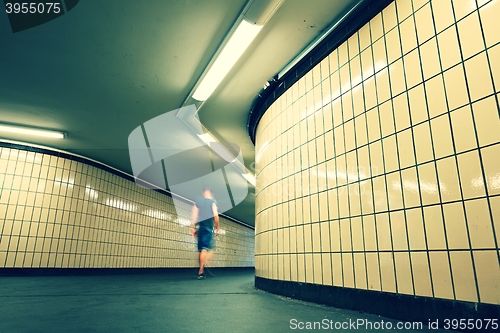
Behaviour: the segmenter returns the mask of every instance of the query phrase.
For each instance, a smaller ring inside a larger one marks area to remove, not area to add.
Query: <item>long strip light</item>
[[[199,110],[238,60],[279,7],[280,7],[284,0],[248,0],[247,4],[240,17],[236,27],[225,44],[196,88],[194,93],[190,94],[191,98],[201,102],[198,106],[196,112],[200,111]],[[204,134],[196,133],[200,139],[208,145],[218,142],[204,127]],[[241,174],[249,183],[255,187],[256,183],[255,175],[248,172]],[[217,151],[223,157],[231,153],[224,151]],[[183,106],[187,106],[190,98],[189,95],[184,101]],[[180,110],[176,117],[183,118]],[[189,124],[185,121],[191,129],[193,124]],[[239,161],[235,157],[232,161]],[[243,164],[243,170],[247,171]],[[217,145],[212,146],[217,148]]]
[[[238,159],[231,155],[228,151],[224,150],[222,145],[211,145],[211,143],[217,143],[218,141],[208,132],[207,132],[203,134],[202,135],[198,134],[198,137],[202,140],[208,145],[212,147],[218,154],[220,156],[227,160],[227,161],[232,160],[232,162],[236,161],[240,161]],[[242,175],[249,183],[255,187],[256,183],[255,175],[251,173],[242,173]],[[242,165],[242,169],[246,169],[244,165]]]
[[[66,133],[62,132],[54,131],[39,129],[29,128],[18,126],[0,124],[0,132],[6,132],[10,133],[23,134],[35,136],[39,136],[52,138],[56,138],[61,139],[66,137]]]
[[[242,175],[249,183],[255,187],[256,185],[256,180],[255,175],[254,175],[250,173],[244,173],[246,174],[242,174]]]
[[[206,101],[236,62],[261,30],[262,26],[249,23],[248,21],[242,20],[229,40],[197,88],[192,97],[199,101]]]
[[[208,145],[213,142],[217,142],[217,141],[208,131],[203,134],[197,134],[198,137]]]

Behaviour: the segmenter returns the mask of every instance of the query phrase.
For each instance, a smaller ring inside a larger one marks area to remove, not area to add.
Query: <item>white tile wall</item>
[[[198,266],[196,242],[189,232],[191,203],[186,202],[182,210],[176,213],[172,198],[163,193],[142,188],[132,181],[98,167],[70,159],[39,152],[0,147],[0,267],[84,268],[167,267],[194,267]],[[219,267],[248,267],[254,265],[254,230],[221,216],[221,233],[217,239],[216,250],[211,265]]]

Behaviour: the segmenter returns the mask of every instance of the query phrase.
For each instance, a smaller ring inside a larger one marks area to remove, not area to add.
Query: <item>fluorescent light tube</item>
[[[251,184],[255,187],[256,185],[256,180],[254,175],[250,173],[245,173],[247,174],[242,174],[243,177]]]
[[[262,26],[255,25],[243,20],[241,22],[210,68],[193,95],[193,98],[199,101],[203,101],[207,100],[229,71],[261,30]]]
[[[212,142],[217,142],[217,141],[211,134],[207,132],[208,133],[200,134],[202,135],[198,134],[196,135],[207,144],[209,145]]]
[[[25,134],[29,135],[46,137],[55,138],[61,138],[59,139],[65,138],[65,134],[66,133],[47,130],[27,128],[19,126],[6,125],[0,124],[0,132],[5,132],[21,134]]]

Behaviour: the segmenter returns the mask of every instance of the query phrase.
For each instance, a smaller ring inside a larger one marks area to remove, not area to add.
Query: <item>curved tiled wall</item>
[[[258,124],[256,139],[257,191],[256,200],[256,274],[258,278],[373,291],[382,294],[412,295],[439,299],[500,305],[499,235],[500,231],[500,132],[499,109],[500,73],[500,34],[497,22],[500,12],[500,1],[399,0],[392,3],[304,76],[271,105]]]
[[[75,159],[70,156],[37,149],[31,151],[0,145],[0,268],[131,268],[194,267],[198,265],[196,245],[189,231],[191,203],[186,202],[182,212],[176,212],[172,198],[166,194],[140,187],[130,180],[108,171],[94,163],[89,163],[81,158]],[[254,265],[254,230],[221,216],[221,233],[217,239],[216,252],[211,265],[219,267],[250,267]]]

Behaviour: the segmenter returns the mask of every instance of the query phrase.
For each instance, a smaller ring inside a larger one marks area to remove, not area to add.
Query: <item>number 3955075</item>
[[[6,3],[6,10],[7,14],[15,13],[16,14],[20,13],[25,14],[31,13],[32,14],[48,14],[53,13],[57,14],[61,12],[61,3]]]

